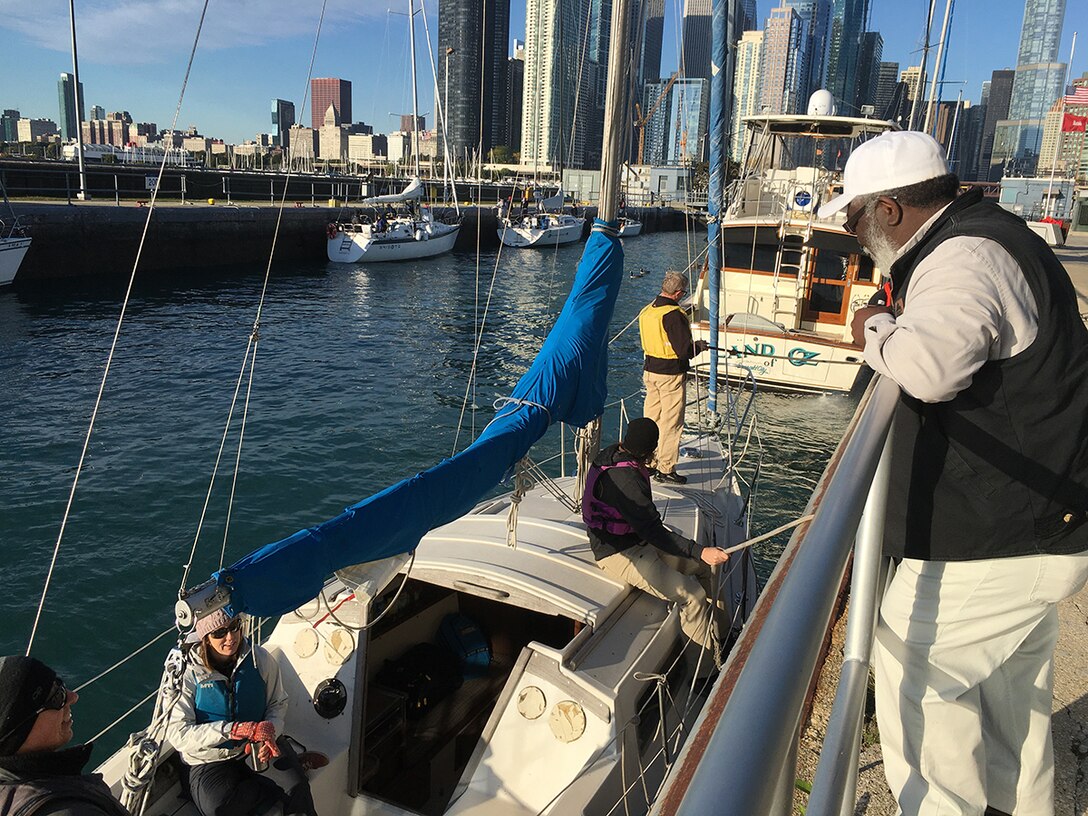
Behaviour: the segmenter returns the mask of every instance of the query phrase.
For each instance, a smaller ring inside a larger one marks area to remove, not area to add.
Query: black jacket
[[[112,795],[109,788],[98,774],[82,774],[83,769],[89,760],[93,745],[89,743],[58,751],[51,751],[0,757],[0,816],[129,816],[128,812]]]
[[[998,242],[1018,264],[1038,306],[1038,334],[1030,346],[1009,359],[989,360],[976,372],[970,385],[948,402],[925,403],[903,394],[895,414],[891,474],[885,534],[885,551],[892,556],[938,561],[958,561],[1040,554],[1067,554],[1088,550],[1088,331],[1078,315],[1076,294],[1066,273],[1050,248],[1017,217],[972,192],[954,201],[919,242],[892,266],[893,298],[900,305],[915,267],[943,241],[959,236],[983,237]],[[939,273],[953,278],[960,270],[948,269]]]
[[[599,560],[641,543],[647,543],[670,555],[698,558],[704,547],[666,528],[654,503],[649,482],[634,468],[624,467],[607,470],[598,478],[594,492],[595,496],[618,511],[635,532],[624,535],[615,535],[603,530],[588,529],[590,543],[595,559]],[[633,457],[615,444],[603,450],[594,460],[593,465],[613,465],[622,461],[633,461]]]

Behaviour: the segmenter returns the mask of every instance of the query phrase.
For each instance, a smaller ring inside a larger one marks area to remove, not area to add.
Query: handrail
[[[887,467],[875,479],[900,391],[894,382],[877,376],[868,388],[805,513],[816,513],[811,524],[796,531],[707,703],[705,715],[688,740],[653,813],[668,816],[786,814],[791,809],[796,767],[796,749],[802,714],[864,510],[868,506],[863,538],[870,556],[879,545]],[[860,711],[837,709],[834,756],[816,780],[822,786],[831,777],[841,786],[838,792],[818,793],[816,810],[810,800],[808,813],[836,814],[846,792],[856,779],[856,750]],[[868,657],[880,579],[866,566],[866,601],[856,598],[850,613],[858,622],[849,636],[849,664],[842,683],[851,687],[855,700],[863,698]]]

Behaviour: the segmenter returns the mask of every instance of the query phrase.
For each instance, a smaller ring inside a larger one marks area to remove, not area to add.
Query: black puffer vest
[[[900,308],[914,269],[943,241],[958,236],[982,237],[998,242],[1017,262],[1038,305],[1038,335],[1028,348],[1008,359],[987,361],[975,374],[970,386],[945,403],[925,403],[903,394],[894,419],[892,471],[885,535],[885,552],[892,556],[938,561],[957,561],[1042,554],[1068,554],[1088,550],[1088,330],[1078,315],[1076,295],[1068,276],[1051,249],[1020,220],[973,191],[954,201],[918,243],[892,266],[893,298]],[[951,268],[934,273],[954,278],[961,271]]]

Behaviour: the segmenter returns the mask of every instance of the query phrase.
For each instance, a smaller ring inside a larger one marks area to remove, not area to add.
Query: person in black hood
[[[52,669],[34,658],[21,656],[0,656],[0,816],[32,813],[36,816],[128,816],[128,812],[112,795],[100,775],[82,773],[92,751],[91,743],[63,748],[72,738],[72,708],[79,695],[68,689]]]
[[[659,433],[656,423],[647,417],[631,420],[622,442],[604,449],[593,462],[587,478],[581,507],[592,551],[599,567],[610,576],[658,597],[678,604],[682,629],[689,638],[706,650],[700,665],[700,674],[708,674],[717,668],[716,640],[709,598],[712,594],[710,568],[726,562],[729,556],[717,547],[705,547],[666,528],[653,501],[647,464],[657,448]]]

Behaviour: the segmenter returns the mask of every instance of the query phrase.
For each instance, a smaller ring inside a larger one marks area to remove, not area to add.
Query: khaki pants
[[[598,560],[597,565],[611,577],[623,581],[656,597],[679,604],[680,627],[689,639],[704,649],[698,673],[706,676],[718,667],[717,638],[709,598],[713,596],[711,568],[701,560],[666,555],[651,545],[641,544]]]
[[[877,713],[886,777],[904,815],[982,815],[987,805],[1017,816],[1053,815],[1054,765],[1050,729],[1053,681],[1053,656],[1057,635],[1057,602],[1079,591],[1088,576],[1088,553],[1068,556],[1046,555],[959,562],[902,561],[882,601],[874,651]]]
[[[686,374],[660,374],[644,371],[643,375],[646,392],[644,407],[644,416],[654,420],[658,426],[660,435],[655,458],[651,465],[661,472],[670,473],[674,471],[677,462],[681,432],[683,428],[686,397]]]

